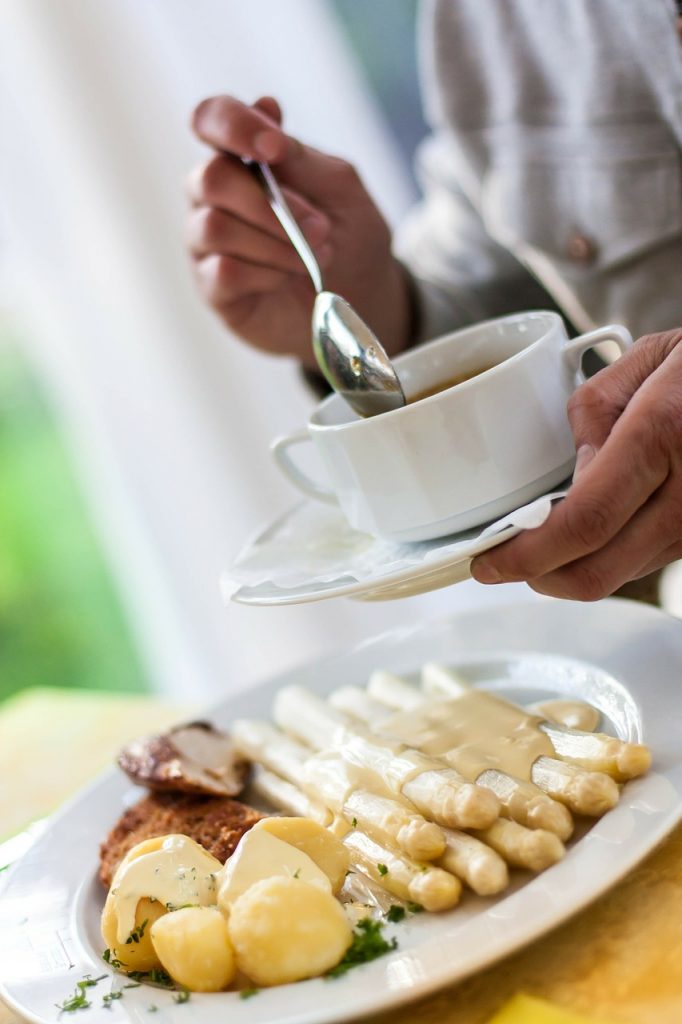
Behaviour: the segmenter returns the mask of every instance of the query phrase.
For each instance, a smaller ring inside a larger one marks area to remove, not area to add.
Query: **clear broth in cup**
[[[458,375],[433,385],[406,398],[406,404],[413,404],[424,399],[432,396],[466,381],[474,378],[492,368],[495,364],[490,364]]]

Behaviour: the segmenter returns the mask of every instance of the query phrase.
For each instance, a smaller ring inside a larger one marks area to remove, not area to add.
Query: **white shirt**
[[[396,250],[415,277],[421,308],[420,339],[472,322],[516,310],[556,304],[581,330],[614,321],[626,324],[634,335],[682,326],[682,52],[675,0],[431,0],[423,10],[422,41],[424,92],[433,135],[423,144],[417,159],[425,195],[396,236]]]

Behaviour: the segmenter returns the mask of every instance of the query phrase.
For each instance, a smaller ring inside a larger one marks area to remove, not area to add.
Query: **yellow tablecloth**
[[[548,999],[557,1005],[614,1024],[682,1024],[682,830],[680,826],[661,847],[612,891],[583,912],[521,952],[461,984],[404,1009],[373,1019],[374,1024],[484,1024],[516,993],[523,992]],[[168,705],[152,698],[33,690],[0,707],[0,837],[47,813],[110,762],[121,743],[135,735],[166,726],[195,709]],[[19,1024],[16,1017],[0,1004],[0,1024]],[[505,1024],[525,1024],[523,1016],[505,1016]]]

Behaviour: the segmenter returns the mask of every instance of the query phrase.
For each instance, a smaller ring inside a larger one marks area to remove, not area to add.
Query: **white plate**
[[[322,694],[343,683],[362,684],[378,665],[409,675],[429,658],[463,668],[476,684],[491,687],[523,702],[558,695],[584,696],[600,708],[604,726],[623,738],[646,741],[654,751],[654,768],[647,777],[625,785],[619,805],[572,845],[563,861],[533,879],[518,873],[512,888],[500,897],[486,900],[468,895],[459,908],[441,915],[420,915],[386,929],[398,937],[399,949],[336,980],[315,980],[259,992],[253,999],[241,1000],[234,994],[192,995],[189,1006],[174,1004],[171,994],[145,986],[128,991],[108,1009],[101,1009],[101,995],[122,983],[112,975],[91,990],[92,1008],[77,1019],[95,1024],[123,1021],[147,1022],[150,1002],[160,1009],[151,1019],[165,1024],[320,1024],[349,1020],[415,999],[483,968],[549,930],[607,889],[639,862],[682,818],[682,746],[680,738],[682,623],[651,608],[616,599],[589,606],[548,600],[459,615],[455,618],[387,634],[339,656],[311,664],[224,702],[212,717],[224,726],[236,715],[266,716],[277,688],[294,680]],[[9,873],[0,901],[0,993],[17,1011],[33,1021],[55,1022],[55,1005],[71,994],[78,978],[110,973],[101,960],[98,921],[103,895],[95,877],[98,844],[133,794],[127,779],[112,770],[66,807]]]
[[[564,490],[545,495],[492,523],[446,537],[417,543],[397,543],[368,535],[352,528],[339,508],[311,500],[300,502],[251,539],[220,581],[224,597],[244,604],[273,605],[305,603],[343,596],[375,601],[396,599],[432,591],[470,578],[470,562],[473,557],[516,536],[521,530],[540,526],[548,516],[553,503],[566,495]]]

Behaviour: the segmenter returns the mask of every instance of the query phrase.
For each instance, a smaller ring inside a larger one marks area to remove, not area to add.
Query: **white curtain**
[[[320,147],[348,156],[359,166],[390,221],[396,222],[411,200],[411,188],[396,145],[324,0],[0,0],[0,126],[3,154],[0,164],[0,263],[3,306],[18,318],[33,362],[58,409],[84,488],[154,688],[173,695],[211,698],[323,652],[333,651],[390,627],[480,601],[508,600],[516,590],[493,593],[470,583],[434,595],[381,605],[335,601],[280,610],[223,606],[218,589],[219,574],[254,528],[297,498],[269,462],[268,440],[303,423],[313,402],[291,363],[254,352],[228,335],[197,298],[183,249],[184,178],[203,152],[187,130],[191,109],[204,96],[227,91],[250,101],[267,92],[281,99],[289,129]]]

